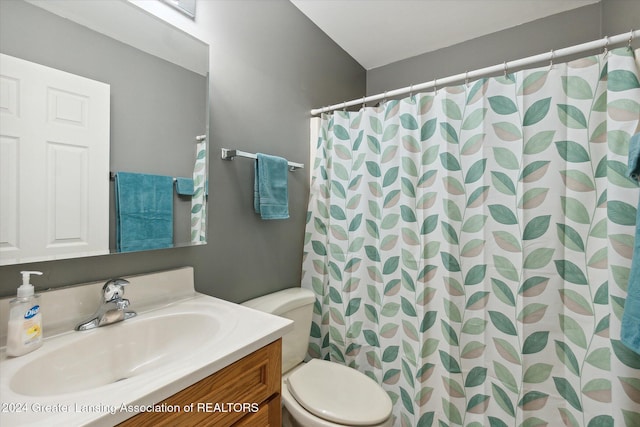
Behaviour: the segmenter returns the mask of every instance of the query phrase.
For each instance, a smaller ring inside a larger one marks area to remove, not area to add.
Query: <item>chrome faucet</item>
[[[136,312],[124,310],[130,305],[129,299],[123,299],[124,291],[124,286],[130,284],[127,280],[120,278],[112,279],[106,282],[102,289],[102,302],[96,313],[88,320],[77,325],[75,329],[78,331],[82,331],[96,328],[125,320],[136,316]]]

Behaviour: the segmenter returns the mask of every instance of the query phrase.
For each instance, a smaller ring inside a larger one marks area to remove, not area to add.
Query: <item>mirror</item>
[[[98,2],[84,2],[65,0],[17,0],[0,2],[0,53],[109,85],[108,133],[109,173],[128,172],[192,179],[198,151],[206,147],[208,132],[208,90],[209,46],[126,0],[106,0]],[[62,215],[50,204],[51,192],[61,192],[65,184],[87,191],[82,174],[65,176],[36,197],[13,190],[13,202],[5,203],[7,191],[6,182],[0,183],[3,211],[0,250],[0,265],[86,256],[116,252],[116,227],[114,182],[107,173],[101,184],[107,191],[109,217],[102,223],[108,223],[108,248],[88,251],[82,248],[82,238],[71,236],[78,221],[90,223],[94,220],[83,207]],[[11,242],[5,236],[13,234],[17,243],[29,233],[19,228],[19,223],[28,217],[23,201],[30,199],[32,203],[30,211],[47,211],[50,218],[41,222],[56,223],[59,236],[51,237],[51,231],[43,225],[44,244],[51,246],[52,239],[59,238],[58,246],[72,248],[48,255],[24,256],[11,256]],[[192,196],[178,196],[173,190],[173,247],[206,243],[205,237],[192,242]],[[0,95],[2,119],[0,128],[6,128],[5,107],[14,95],[6,87],[4,78]],[[2,155],[2,179],[23,165],[10,164],[7,159],[19,157]],[[80,107],[59,101],[58,111],[83,114]],[[0,146],[10,152],[12,144],[5,138]]]

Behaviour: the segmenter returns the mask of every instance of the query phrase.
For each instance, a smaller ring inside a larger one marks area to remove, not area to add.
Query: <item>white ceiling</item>
[[[452,45],[561,12],[595,3],[601,0],[289,0],[367,70]]]

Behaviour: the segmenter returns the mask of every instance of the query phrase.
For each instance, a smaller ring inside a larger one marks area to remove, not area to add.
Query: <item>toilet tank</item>
[[[303,362],[307,352],[311,325],[313,306],[316,297],[312,291],[302,288],[290,288],[244,302],[242,305],[261,311],[287,318],[294,321],[294,329],[283,336],[282,347],[282,372],[284,373]]]

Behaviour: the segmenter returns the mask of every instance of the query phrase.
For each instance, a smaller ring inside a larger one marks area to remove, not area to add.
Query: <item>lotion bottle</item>
[[[23,284],[17,289],[17,298],[10,300],[10,309],[8,327],[6,352],[8,356],[20,356],[37,349],[42,345],[42,318],[40,310],[39,300],[40,296],[34,293],[34,287],[30,282],[30,274],[42,275],[41,271],[21,271]]]

